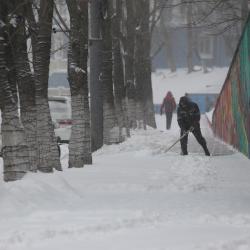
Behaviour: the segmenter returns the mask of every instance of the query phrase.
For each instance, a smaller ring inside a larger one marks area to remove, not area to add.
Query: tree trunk
[[[29,34],[31,39],[33,63],[33,69],[34,67],[36,55],[36,51],[37,37],[37,32],[39,28],[37,23],[35,17],[33,10],[33,8],[32,4],[33,0],[31,1],[27,1],[24,7],[25,7],[25,11],[27,20],[29,27]]]
[[[149,2],[141,0],[136,2],[137,17],[136,28],[136,42],[135,59],[136,67],[135,65],[136,72],[135,70],[137,97],[137,110],[139,126],[141,128],[143,123],[144,130],[146,128],[146,124],[156,129],[156,124],[154,115],[153,98],[152,92],[151,69],[151,62],[150,53],[151,45],[150,40],[149,17],[150,19],[149,10]]]
[[[146,110],[145,111],[145,116],[146,124],[151,127],[156,128],[155,114],[154,111],[153,96],[152,81],[151,76],[152,72],[151,57],[151,43],[150,22],[150,5],[149,1],[144,1],[145,15],[145,22],[142,22],[143,31],[144,37],[143,42],[144,40],[144,53],[145,53],[144,57],[145,65],[144,69],[145,73],[144,72],[145,78],[145,82],[144,101]]]
[[[176,72],[176,66],[175,59],[173,54],[172,41],[172,33],[170,28],[166,28],[164,32],[163,32],[165,44],[166,52],[167,61],[167,65],[169,66],[171,72]]]
[[[121,138],[124,138],[125,134],[123,131],[127,130],[127,136],[129,136],[130,135],[128,126],[126,110],[127,110],[126,103],[126,95],[124,83],[124,79],[123,64],[121,52],[121,45],[120,41],[121,37],[121,29],[120,31],[121,23],[121,10],[122,12],[121,5],[121,0],[116,0],[116,8],[114,11],[113,17],[112,28],[113,34],[112,32],[113,42],[113,58],[114,62],[113,67],[114,83],[115,105],[118,122],[120,130]]]
[[[104,94],[103,99],[103,117],[104,121],[103,126],[104,127],[103,132],[103,136],[104,144],[108,144],[107,145],[121,142],[120,132],[116,115],[115,110],[113,90],[113,80],[112,69],[113,65],[112,50],[112,41],[111,24],[112,4],[112,0],[103,0],[102,5],[103,3],[103,25],[102,29],[103,41],[103,48],[102,55],[103,53],[102,69],[102,73],[101,77],[102,81]]]
[[[4,166],[4,181],[14,181],[22,178],[29,169],[29,159],[28,150],[27,146],[25,142],[25,137],[24,130],[21,125],[18,114],[17,99],[13,96],[16,94],[12,91],[16,83],[16,82],[9,83],[9,80],[15,80],[13,77],[9,78],[7,68],[7,62],[6,58],[12,58],[11,53],[6,54],[7,49],[6,46],[10,41],[6,41],[4,33],[4,27],[0,27],[0,106],[2,113],[2,123],[1,127],[2,135],[3,156]],[[4,21],[4,19],[0,13],[0,19]]]
[[[19,94],[20,106],[21,116],[21,120],[25,130],[26,139],[28,147],[29,147],[30,165],[31,166],[30,171],[37,171],[36,138],[36,116],[35,93],[35,83],[31,71],[28,58],[27,49],[27,42],[26,37],[24,11],[22,7],[17,14],[17,15],[22,17],[17,24],[17,26],[14,33],[12,46],[13,46],[15,57],[14,61],[17,78]]]
[[[79,9],[76,0],[66,0],[70,15],[70,25],[71,29],[70,38],[70,43],[68,57],[68,73],[71,92],[72,114],[72,120],[73,122],[71,130],[71,136],[69,146],[69,167],[79,168],[84,166],[84,164],[92,164],[90,135],[90,120],[88,96],[87,67],[88,45],[88,8],[87,3],[81,3],[81,12]]]
[[[136,126],[140,129],[144,127],[145,128],[146,128],[144,99],[144,85],[145,81],[144,76],[144,57],[143,38],[142,23],[144,19],[143,6],[143,0],[138,0],[136,3],[136,33],[135,40],[136,38],[135,53],[135,71],[136,93],[136,117],[138,125]]]
[[[192,4],[191,2],[187,4],[187,38],[188,44],[187,59],[187,63],[188,73],[190,73],[194,71],[193,60],[193,36],[192,19]]]
[[[62,170],[60,162],[58,149],[49,108],[48,99],[48,84],[49,68],[50,60],[51,38],[52,23],[53,11],[53,0],[44,0],[40,2],[39,17],[38,29],[36,38],[37,42],[35,43],[34,54],[35,52],[34,64],[35,76],[36,96],[37,118],[37,144],[38,166],[38,170],[42,172],[52,172],[54,168],[58,170]]]
[[[91,106],[91,147],[93,152],[100,148],[103,144],[103,90],[100,78],[101,74],[102,56],[102,48],[101,25],[101,0],[90,0],[90,33],[89,31],[90,36],[89,41],[90,39],[90,47],[89,51],[90,55],[90,94],[91,100],[90,98],[91,103],[90,108]]]
[[[24,175],[30,168],[28,148],[25,139],[25,135],[23,127],[21,125],[18,114],[18,110],[17,103],[13,102],[9,102],[8,104],[5,104],[2,110],[2,142],[3,150],[4,172],[4,181],[13,181],[21,179]]]
[[[172,72],[176,72],[176,64],[175,59],[173,54],[172,39],[172,34],[171,27],[169,27],[169,23],[171,22],[172,17],[172,13],[173,9],[171,8],[167,8],[165,12],[161,15],[160,20],[160,29],[162,33],[166,50],[166,58],[167,64],[171,71]],[[172,4],[172,1],[169,2],[171,3],[167,3],[170,5]]]
[[[136,99],[135,78],[134,67],[135,67],[134,63],[135,57],[135,4],[134,2],[130,0],[126,0],[126,8],[127,16],[125,20],[126,37],[125,38],[123,44],[123,49],[124,53],[123,54],[124,59],[125,77],[124,75],[125,83],[127,100],[128,114],[128,121],[130,128],[131,128],[135,129],[137,125],[136,122]]]
[[[83,147],[83,152],[82,152],[84,160],[84,164],[92,164],[91,140],[91,133],[90,108],[89,97],[88,74],[88,46],[89,42],[88,38],[89,26],[89,19],[88,0],[80,0],[81,18],[81,23],[80,42],[81,46],[80,47],[80,67],[85,73],[83,76],[83,103],[84,117],[83,122],[84,126]]]

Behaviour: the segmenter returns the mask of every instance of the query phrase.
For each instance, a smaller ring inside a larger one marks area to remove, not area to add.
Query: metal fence
[[[227,76],[221,92],[217,100],[213,117],[213,124],[212,124],[215,135],[219,137],[226,142],[232,145],[249,158],[250,158],[250,14],[234,56]]]

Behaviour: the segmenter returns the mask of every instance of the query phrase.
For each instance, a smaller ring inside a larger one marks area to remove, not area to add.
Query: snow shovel
[[[188,130],[177,140],[168,148],[166,149],[165,153],[166,153],[171,149],[183,138],[187,135],[188,135],[190,131],[191,132],[195,129],[192,127],[191,126],[189,130]]]

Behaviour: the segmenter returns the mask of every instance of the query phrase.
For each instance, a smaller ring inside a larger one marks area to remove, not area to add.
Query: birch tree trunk
[[[114,99],[113,90],[113,80],[112,69],[113,65],[112,50],[112,39],[111,26],[112,4],[113,0],[102,0],[103,12],[103,20],[102,33],[103,37],[102,66],[102,73],[101,77],[103,86],[103,94],[104,92],[103,101],[103,118],[104,120],[103,125],[104,127],[103,132],[103,136],[104,144],[111,145],[109,144],[117,143],[121,142],[122,138],[120,136],[120,132],[118,123],[115,111]]]
[[[90,96],[91,106],[90,104],[91,110],[91,146],[93,152],[100,148],[103,144],[103,89],[101,83],[101,77],[102,55],[102,48],[101,25],[101,0],[90,0],[90,38],[89,36],[90,44],[89,52],[90,54]]]
[[[88,46],[88,3],[82,3],[80,8],[75,0],[66,0],[70,15],[70,43],[68,55],[68,73],[71,92],[72,114],[72,120],[73,122],[71,130],[71,136],[69,146],[69,167],[79,168],[84,166],[84,164],[92,164],[90,129],[90,120],[88,96],[87,68]],[[81,11],[78,9],[81,8]]]
[[[12,87],[9,81],[15,78],[9,78],[8,75],[7,61],[6,58],[12,58],[12,55],[10,53],[6,54],[7,49],[6,46],[9,41],[6,41],[6,33],[5,26],[0,25],[0,30],[0,106],[2,114],[2,122],[1,126],[2,136],[3,156],[4,166],[4,181],[14,181],[22,178],[29,169],[29,159],[28,150],[27,146],[25,142],[25,137],[24,130],[21,125],[18,114],[17,97],[16,99],[13,93],[13,86],[16,82],[12,82]],[[6,21],[2,14],[0,12],[0,20]],[[4,7],[3,10],[7,11]]]
[[[54,167],[57,170],[62,170],[60,162],[59,154],[51,117],[49,108],[48,99],[48,80],[50,59],[51,39],[52,22],[53,12],[53,0],[44,0],[40,2],[39,16],[39,20],[35,46],[34,51],[34,62],[35,78],[36,94],[37,120],[37,144],[38,166],[38,170],[42,172],[52,172]]]

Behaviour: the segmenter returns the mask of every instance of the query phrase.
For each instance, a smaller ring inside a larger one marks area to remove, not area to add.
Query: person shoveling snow
[[[180,98],[179,105],[177,111],[177,120],[178,124],[181,129],[181,136],[180,141],[181,145],[182,155],[187,155],[188,153],[187,149],[188,137],[188,132],[192,132],[198,142],[202,147],[205,153],[205,155],[210,156],[210,153],[207,147],[206,141],[202,135],[200,127],[200,111],[198,106],[195,102],[191,102],[186,96],[184,96]]]

